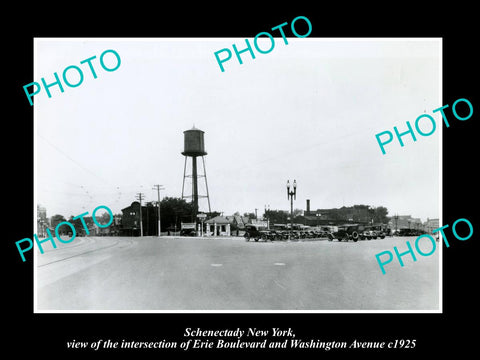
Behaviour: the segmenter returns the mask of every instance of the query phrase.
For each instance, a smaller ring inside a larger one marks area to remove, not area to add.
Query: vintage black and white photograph
[[[286,31],[286,39],[271,31],[273,37],[239,38],[34,38],[34,85],[29,88],[34,108],[34,160],[35,232],[39,240],[34,242],[34,312],[442,312],[442,238],[436,230],[442,225],[442,130],[442,105],[442,38],[327,38],[299,37]],[[468,114],[468,103],[457,104],[459,117]]]

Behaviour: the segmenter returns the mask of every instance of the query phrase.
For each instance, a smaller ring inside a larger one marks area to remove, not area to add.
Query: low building
[[[236,215],[232,215],[234,216],[226,216],[227,220],[229,220],[232,228],[240,230],[244,230],[246,224],[250,223],[250,219],[248,217],[244,216]]]
[[[46,230],[49,226],[49,222],[47,218],[47,215],[46,208],[42,207],[39,205],[37,205],[37,232],[38,236],[42,237],[46,237]]]
[[[433,231],[434,230],[439,228],[440,227],[439,220],[438,218],[431,219],[427,218],[427,221],[423,224],[424,228],[424,231],[429,234],[431,234]]]
[[[412,218],[412,220],[410,224],[411,228],[411,229],[423,231],[424,230],[424,226],[420,218]]]
[[[405,229],[414,230],[418,230],[422,231],[424,230],[424,226],[420,218],[414,218],[410,215],[396,215],[392,216],[388,224],[391,229],[400,231],[401,230],[407,230]]]
[[[205,236],[231,236],[231,220],[224,216],[217,216],[204,222],[206,227],[205,230]]]

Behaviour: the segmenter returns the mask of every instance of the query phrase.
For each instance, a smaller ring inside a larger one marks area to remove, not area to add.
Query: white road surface
[[[386,266],[386,275],[382,274],[374,255],[397,246],[400,252],[407,250],[405,242],[409,240],[413,247],[415,238],[390,238],[355,242],[321,241],[277,242],[245,242],[243,238],[105,237],[75,238],[70,244],[63,244],[54,250],[45,243],[45,254],[37,253],[36,283],[38,311],[63,311],[96,310],[102,311],[135,310],[339,310],[439,310],[440,299],[439,290],[439,242],[435,254],[425,257],[417,254],[417,262],[413,261],[410,255],[403,256],[405,266],[401,267],[396,259]]]

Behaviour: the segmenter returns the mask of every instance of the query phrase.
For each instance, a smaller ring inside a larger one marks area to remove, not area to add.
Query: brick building
[[[121,210],[122,212],[122,216],[121,225],[118,232],[123,236],[140,236],[141,232],[140,227],[140,202],[134,201],[131,205]],[[158,235],[158,208],[151,203],[147,203],[146,205],[142,205],[141,210],[143,233],[144,236],[154,236]]]
[[[431,219],[427,218],[427,220],[424,224],[424,231],[427,233],[431,234],[433,230],[437,229],[440,227],[439,220],[438,218]]]

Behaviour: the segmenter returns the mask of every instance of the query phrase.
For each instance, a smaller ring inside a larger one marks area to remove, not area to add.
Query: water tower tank
[[[184,150],[182,153],[183,155],[192,157],[201,156],[207,155],[204,144],[204,132],[201,130],[194,127],[192,129],[184,131]]]

